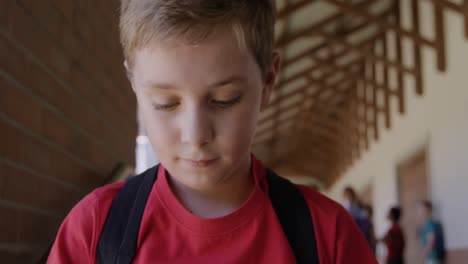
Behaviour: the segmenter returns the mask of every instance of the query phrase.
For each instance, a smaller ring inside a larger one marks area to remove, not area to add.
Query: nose
[[[201,108],[199,107],[192,107],[186,111],[181,119],[181,142],[196,147],[201,147],[209,143],[213,140],[214,136],[214,126],[209,113]]]

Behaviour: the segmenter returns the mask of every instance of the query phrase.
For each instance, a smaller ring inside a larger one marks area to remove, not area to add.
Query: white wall
[[[139,174],[143,172],[149,168],[154,166],[159,163],[156,155],[146,134],[141,117],[138,111],[138,124],[139,128],[138,135],[136,141],[136,145],[135,154],[136,162],[135,174]]]
[[[416,96],[411,78],[404,80],[407,86],[406,95],[407,113],[403,116],[398,115],[396,103],[392,105],[392,129],[385,131],[382,118],[380,123],[382,127],[380,141],[371,143],[371,147],[331,189],[329,193],[331,197],[339,200],[344,186],[350,184],[360,190],[372,181],[374,185],[374,200],[376,231],[379,236],[383,234],[387,228],[385,217],[388,208],[397,203],[396,167],[399,162],[426,146],[428,151],[428,160],[431,197],[436,207],[437,213],[445,226],[448,249],[468,249],[468,93],[468,40],[464,38],[463,29],[463,21],[460,15],[448,12],[446,18],[446,38],[448,66],[446,73],[437,72],[435,51],[428,49],[423,49],[425,93],[423,97]],[[425,5],[422,12],[423,29],[428,30],[433,23],[431,12],[424,12],[429,7]],[[404,47],[406,55],[411,54],[411,47]]]

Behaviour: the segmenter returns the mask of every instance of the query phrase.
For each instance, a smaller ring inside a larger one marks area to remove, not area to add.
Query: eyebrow
[[[208,85],[208,87],[219,87],[235,83],[241,83],[245,82],[245,78],[238,76],[231,76],[223,80],[215,82],[215,83]],[[144,82],[142,85],[145,87],[153,89],[160,89],[164,90],[177,89],[177,87],[171,84],[167,83],[156,83],[149,81],[148,82]]]
[[[224,86],[230,84],[237,83],[241,83],[245,82],[245,78],[244,78],[240,76],[231,76],[225,79],[214,83],[208,86],[213,87],[219,87]]]

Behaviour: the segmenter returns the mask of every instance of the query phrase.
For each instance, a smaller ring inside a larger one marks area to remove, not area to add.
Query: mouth
[[[182,158],[182,160],[190,165],[190,166],[199,168],[203,168],[208,167],[214,164],[218,159],[219,158],[209,159],[196,159],[198,160],[192,159],[188,159]]]

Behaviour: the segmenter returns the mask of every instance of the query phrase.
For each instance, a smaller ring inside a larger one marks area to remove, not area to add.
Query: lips
[[[207,167],[215,163],[218,159],[219,158],[209,159],[190,159],[182,158],[183,161],[194,167]]]

